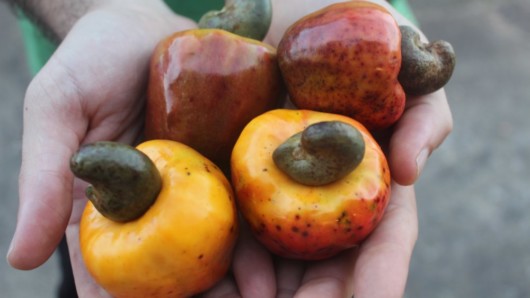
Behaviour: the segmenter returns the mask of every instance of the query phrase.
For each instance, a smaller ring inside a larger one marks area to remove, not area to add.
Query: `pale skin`
[[[173,32],[195,27],[195,23],[186,18],[175,15],[159,0],[98,1],[74,1],[83,5],[75,6],[64,0],[35,1],[34,11],[62,42],[57,51],[28,87],[25,98],[22,161],[20,176],[20,199],[17,226],[7,258],[13,268],[28,270],[42,265],[51,255],[66,231],[77,288],[81,297],[104,297],[108,296],[91,278],[85,268],[79,251],[78,238],[78,224],[81,212],[86,202],[84,191],[85,184],[73,178],[68,166],[69,158],[81,144],[101,140],[110,140],[132,143],[138,141],[141,133],[143,103],[149,57],[154,46],[160,39]],[[401,297],[404,292],[411,256],[417,236],[417,214],[413,184],[418,178],[430,154],[441,144],[452,129],[452,118],[444,91],[416,98],[409,98],[404,115],[387,139],[389,161],[393,175],[392,196],[384,219],[372,235],[361,245],[328,260],[316,262],[302,262],[273,257],[244,230],[236,251],[231,274],[206,293],[204,297],[346,297]],[[305,14],[336,1],[273,0],[274,11],[273,24],[266,41],[276,46],[287,26]],[[407,22],[384,1],[371,1],[385,6],[392,11],[400,23]]]

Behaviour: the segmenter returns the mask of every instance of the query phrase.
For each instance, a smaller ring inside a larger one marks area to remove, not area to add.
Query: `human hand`
[[[381,297],[402,297],[408,274],[410,258],[416,241],[418,228],[417,214],[413,184],[418,178],[429,156],[444,140],[452,129],[452,119],[444,89],[428,95],[408,98],[405,112],[395,127],[378,135],[378,139],[384,148],[389,160],[393,178],[391,199],[381,223],[371,236],[358,247],[346,251],[333,258],[318,262],[307,262],[288,260],[272,256],[247,233],[243,234],[235,256],[233,274],[203,296],[206,297],[294,297]],[[312,6],[294,2],[276,1],[272,28],[266,40],[276,46],[288,25],[309,12],[338,1],[320,1]],[[412,25],[394,11],[389,7],[400,24]],[[387,6],[383,1],[372,1]]]
[[[50,256],[63,234],[64,229],[68,224],[67,233],[78,291],[81,296],[97,297],[105,294],[92,280],[84,268],[78,245],[78,221],[86,200],[83,191],[85,185],[78,182],[72,185],[73,178],[68,167],[69,158],[80,144],[102,139],[133,143],[140,135],[145,77],[149,56],[154,45],[161,37],[175,31],[194,26],[191,22],[170,17],[168,12],[163,12],[164,18],[154,17],[160,12],[156,6],[144,9],[137,5],[128,10],[101,7],[82,18],[72,30],[54,56],[28,88],[25,103],[23,154],[20,183],[21,198],[17,228],[8,260],[16,268],[29,269],[40,265]],[[405,184],[413,183],[419,173],[415,169],[417,148],[424,147],[431,151],[441,143],[450,129],[450,114],[443,91],[439,93],[410,101],[404,120],[400,122],[390,140],[390,162],[398,182]],[[278,260],[276,270],[272,258],[257,244],[243,237],[242,244],[236,253],[234,275],[242,276],[246,259],[248,264],[262,263],[263,271],[255,270],[261,266],[252,265],[253,272],[238,280],[239,293],[246,293],[263,288],[257,285],[279,284],[269,289],[283,288],[284,278],[290,278],[289,269],[278,268],[300,268],[299,264],[290,265],[292,261]],[[357,253],[351,251],[329,261],[307,265],[307,272],[323,272],[319,268],[339,269],[345,258],[351,260]],[[413,193],[411,189],[403,194],[414,202]],[[210,293],[227,285],[235,284],[224,281]],[[400,134],[409,142],[395,141]],[[320,285],[331,286],[332,281]],[[353,265],[341,270],[352,270]],[[439,98],[432,102],[429,97]],[[73,205],[71,198],[72,192],[74,196]],[[247,249],[249,244],[255,249]],[[406,269],[402,280],[406,279]]]
[[[111,140],[134,144],[141,134],[143,119],[144,97],[150,56],[157,42],[170,33],[194,27],[194,22],[176,16],[160,1],[129,1],[125,4],[109,1],[92,9],[79,20],[64,39],[54,55],[30,84],[26,94],[24,108],[24,128],[22,162],[20,176],[20,202],[17,226],[7,260],[14,268],[31,269],[40,265],[50,257],[66,230],[77,288],[81,297],[97,297],[103,293],[86,272],[79,252],[78,235],[78,225],[81,212],[85,205],[84,184],[74,180],[69,168],[69,159],[81,144],[101,140]]]

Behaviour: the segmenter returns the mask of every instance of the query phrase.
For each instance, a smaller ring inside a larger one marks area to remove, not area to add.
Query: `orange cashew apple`
[[[176,142],[165,140],[156,140],[143,143],[136,148],[112,142],[99,142],[82,146],[71,160],[71,168],[75,175],[91,184],[87,189],[88,202],[81,219],[80,228],[80,248],[86,267],[98,284],[115,297],[188,297],[208,289],[225,275],[230,265],[233,250],[238,233],[237,218],[232,188],[222,172],[210,161],[189,147]]]
[[[390,173],[386,158],[377,143],[362,124],[346,116],[306,110],[289,110],[279,109],[264,113],[253,120],[245,127],[233,150],[231,162],[232,170],[232,182],[240,210],[258,240],[273,253],[290,258],[309,260],[324,259],[358,244],[372,232],[382,217],[390,196]]]

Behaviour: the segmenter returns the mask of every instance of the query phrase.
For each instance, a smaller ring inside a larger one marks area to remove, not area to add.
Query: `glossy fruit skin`
[[[240,211],[249,224],[256,238],[273,253],[284,257],[307,260],[316,260],[328,258],[343,250],[358,244],[368,236],[382,218],[390,196],[390,171],[385,157],[379,146],[366,129],[358,122],[348,117],[334,114],[303,110],[286,110],[281,109],[271,111],[257,117],[246,126],[236,144],[232,156],[232,182]],[[295,182],[277,168],[272,159],[273,150],[289,137],[313,123],[334,120],[342,121],[360,129],[366,144],[365,156],[359,166],[345,178],[327,185],[315,187],[307,186]]]
[[[231,262],[232,253],[238,233],[237,218],[233,193],[229,182],[218,168],[211,162],[189,147],[179,143],[165,140],[155,140],[140,144],[137,148],[151,158],[160,172],[162,179],[162,189],[155,202],[140,219],[124,223],[115,222],[102,216],[89,201],[86,206],[80,224],[80,247],[87,268],[98,284],[115,297],[187,297],[210,288],[226,274]]]
[[[331,5],[304,17],[292,25],[285,33],[278,47],[278,56],[280,67],[291,99],[298,108],[342,114],[354,118],[370,129],[382,129],[388,127],[397,121],[403,112],[405,103],[405,94],[397,79],[401,64],[401,35],[398,25],[392,16],[385,8],[373,3],[361,1],[348,1]]]
[[[223,168],[228,164],[233,145],[244,126],[254,117],[279,105],[285,90],[277,62],[276,49],[264,43],[243,37],[218,29],[194,29],[176,33],[161,41],[155,50],[151,61],[146,112],[145,134],[148,139],[170,139],[189,145]]]

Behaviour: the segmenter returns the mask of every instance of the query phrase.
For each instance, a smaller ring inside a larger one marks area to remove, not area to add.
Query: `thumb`
[[[79,103],[79,94],[66,73],[57,67],[53,69],[49,67],[36,76],[28,88],[26,95],[24,109],[24,132],[22,146],[22,161],[19,180],[19,208],[16,228],[7,257],[9,264],[18,269],[32,269],[44,263],[52,254],[64,234],[72,209],[72,194],[73,176],[69,169],[69,158],[78,147],[80,138],[86,129],[86,124],[82,120],[81,107]]]
[[[394,180],[402,185],[411,185],[418,179],[427,160],[431,153],[442,144],[452,130],[453,123],[450,109],[443,88],[435,93],[415,98],[408,98],[407,107],[402,117],[398,122],[390,141],[390,156],[389,161]]]

